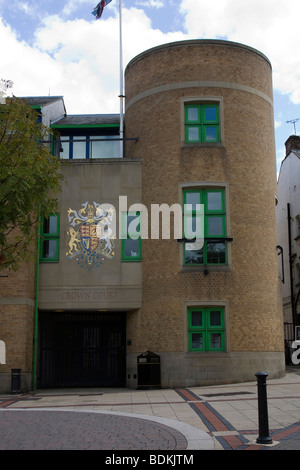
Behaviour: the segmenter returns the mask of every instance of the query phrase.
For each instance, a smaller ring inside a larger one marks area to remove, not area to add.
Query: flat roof
[[[67,127],[78,127],[107,126],[111,125],[115,126],[120,124],[120,114],[79,114],[77,115],[68,115],[56,121],[52,126],[56,128]]]

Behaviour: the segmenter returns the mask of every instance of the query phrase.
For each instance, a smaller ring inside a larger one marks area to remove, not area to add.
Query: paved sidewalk
[[[144,390],[114,389],[40,390],[35,393],[20,395],[0,395],[0,450],[8,449],[45,450],[51,449],[106,450],[159,450],[180,452],[203,450],[285,450],[300,449],[300,367],[294,366],[288,368],[285,377],[267,381],[269,435],[274,442],[268,446],[256,443],[259,431],[258,416],[257,382],[213,386],[176,389]]]

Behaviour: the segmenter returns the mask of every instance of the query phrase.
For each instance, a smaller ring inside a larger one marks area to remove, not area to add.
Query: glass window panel
[[[134,240],[129,238],[123,241],[124,245],[124,256],[127,257],[138,257],[139,255],[139,239],[134,239]]]
[[[68,136],[61,136],[60,139],[60,158],[67,159],[71,158],[70,157],[70,153],[69,150],[70,146],[69,142],[65,142],[68,141],[69,141],[70,137]]]
[[[217,121],[217,111],[216,107],[206,107],[204,111],[204,118],[206,122],[209,121]]]
[[[186,204],[193,205],[192,210],[196,211],[196,205],[198,204],[199,206],[200,202],[200,192],[186,192],[185,203]],[[189,209],[191,208],[186,208]]]
[[[58,221],[57,216],[49,216],[48,218],[44,218],[43,229],[43,233],[46,234],[56,234],[57,232],[57,223]]]
[[[213,349],[221,349],[222,345],[222,337],[221,333],[211,333],[210,338],[210,348]]]
[[[203,318],[202,311],[192,311],[191,314],[191,322],[193,327],[198,326],[203,326]]]
[[[140,215],[138,214],[136,215],[127,215],[127,233],[131,238],[140,237]]]
[[[215,126],[205,126],[204,128],[205,138],[204,136],[205,141],[217,141],[217,127]]]
[[[192,348],[195,349],[203,349],[204,346],[203,341],[203,334],[201,333],[192,333]]]
[[[57,254],[57,245],[58,241],[56,240],[45,240],[43,243],[43,252],[42,254],[43,258],[56,258]]]
[[[188,121],[199,121],[199,107],[188,107],[187,118]]]
[[[221,312],[219,311],[211,311],[210,314],[210,325],[213,326],[221,326]]]
[[[86,158],[86,137],[84,136],[73,136],[73,159],[80,158]]]
[[[208,192],[207,195],[207,208],[209,211],[218,210],[222,210],[222,193],[220,192]]]
[[[225,257],[225,244],[224,242],[220,243],[207,242],[207,263],[210,264],[224,264],[226,260]]]
[[[120,140],[114,140],[120,138],[117,136],[95,136],[91,137],[90,148],[90,158],[120,158],[121,154],[120,153]],[[98,139],[111,139],[102,141],[98,140],[93,141],[93,139]]]
[[[223,217],[221,216],[210,216],[208,217],[207,218],[207,227],[208,235],[211,236],[219,236],[223,235]]]
[[[195,249],[195,246],[196,248],[198,244],[197,242],[195,243],[186,243],[185,246],[185,263],[188,264],[203,264],[204,261],[203,248],[199,249]]]
[[[187,132],[188,130],[188,140],[191,141],[199,141],[200,139],[199,132],[199,128],[197,127],[188,127]]]

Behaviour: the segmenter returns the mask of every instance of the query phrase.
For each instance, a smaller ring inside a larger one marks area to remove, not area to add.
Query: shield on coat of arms
[[[68,248],[66,255],[69,260],[74,258],[81,267],[86,266],[90,269],[101,265],[105,257],[111,260],[114,256],[114,241],[113,233],[111,229],[115,212],[113,207],[103,208],[100,204],[87,202],[82,204],[82,208],[78,211],[71,209],[68,210],[69,228],[67,232],[68,238],[67,242]]]
[[[97,224],[95,223],[84,223],[80,225],[80,229],[81,243],[84,250],[85,251],[89,253],[93,253],[97,248],[99,244],[99,238],[97,234],[96,228]]]

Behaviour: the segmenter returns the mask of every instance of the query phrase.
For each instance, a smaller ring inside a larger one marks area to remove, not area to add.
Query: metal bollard
[[[259,430],[259,435],[256,442],[260,444],[272,444],[272,439],[269,435],[268,410],[267,402],[266,379],[269,373],[265,372],[258,372],[255,374],[257,378],[258,398],[258,408]]]

